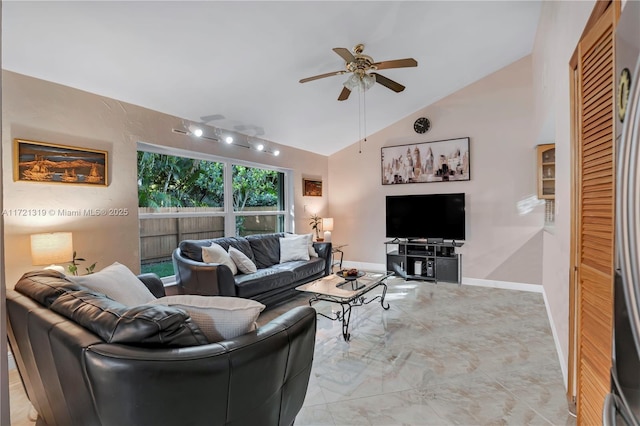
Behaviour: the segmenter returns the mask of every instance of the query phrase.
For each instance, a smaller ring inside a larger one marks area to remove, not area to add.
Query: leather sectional
[[[289,299],[296,293],[295,287],[331,274],[331,242],[314,242],[313,246],[318,255],[309,259],[280,263],[280,238],[284,237],[284,233],[271,234],[252,235],[245,237],[234,237],[198,240],[185,240],[180,242],[179,247],[174,250],[173,259],[178,291],[183,294],[234,296],[253,299],[269,307]],[[228,251],[229,247],[233,247],[242,252],[255,263],[258,269],[256,273],[233,275],[229,267],[222,264],[207,264],[202,261],[202,247],[210,246],[212,242],[218,244]]]
[[[177,308],[146,305],[131,307],[118,306],[114,300],[74,283],[56,271],[38,271],[24,275],[13,290],[7,290],[8,338],[27,396],[38,413],[37,425],[227,425],[292,425],[304,401],[313,359],[316,325],[315,310],[306,306],[293,309],[254,331],[215,343],[207,343],[187,313]],[[156,275],[139,276],[155,297],[164,297],[164,287]],[[159,326],[157,332],[149,323]]]

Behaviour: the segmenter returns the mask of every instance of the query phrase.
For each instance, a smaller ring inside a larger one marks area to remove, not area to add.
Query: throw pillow
[[[229,267],[233,275],[237,274],[238,270],[235,263],[231,259],[229,255],[222,246],[212,242],[210,246],[202,247],[202,255],[204,263],[216,263],[225,265]]]
[[[126,306],[134,306],[148,303],[156,299],[155,297],[141,281],[125,266],[116,262],[96,273],[82,276],[68,276],[67,278],[75,283],[86,287],[96,292],[104,294],[112,299],[121,303]]]
[[[319,257],[319,256],[315,249],[313,245],[313,235],[314,234],[311,233],[307,234],[301,234],[308,238],[308,244],[309,256],[312,257]],[[300,236],[297,234],[285,234],[285,237],[288,238]]]
[[[184,310],[163,305],[155,305],[145,304],[137,306],[129,307],[107,297],[103,294],[89,290],[72,290],[61,295],[50,305],[52,310],[70,319],[98,335],[107,343],[121,343],[151,347],[183,347],[208,344],[208,339]]]
[[[231,259],[235,264],[240,272],[247,274],[253,273],[257,272],[257,268],[251,259],[239,250],[231,247],[229,249],[229,255]]]
[[[253,300],[235,297],[213,296],[183,295],[174,295],[157,299],[151,303],[175,307],[185,310],[211,343],[232,339],[256,329],[256,321],[260,313],[265,309],[265,305]]]
[[[300,236],[280,238],[280,263],[283,263],[296,260],[309,260],[308,240],[305,235],[300,235]]]

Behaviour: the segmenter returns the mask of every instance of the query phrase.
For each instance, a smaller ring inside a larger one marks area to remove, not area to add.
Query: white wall
[[[536,166],[535,139],[532,129],[533,103],[533,81],[530,56],[524,58],[374,134],[367,137],[360,155],[355,144],[329,157],[330,214],[334,219],[333,241],[346,243],[345,260],[385,264],[385,196],[399,194],[466,192],[467,237],[465,245],[459,250],[463,254],[462,277],[541,284],[543,207],[539,206],[527,214],[520,214],[518,203],[536,194]],[[381,147],[449,139],[470,136],[471,181],[453,182],[381,185]],[[433,128],[423,136],[413,132],[413,123],[418,116],[429,116]],[[367,102],[375,102],[371,96]]]
[[[181,123],[180,119],[110,99],[12,73],[3,71],[2,163],[4,184],[4,209],[126,207],[135,212],[137,204],[135,181],[135,145],[138,140],[294,169],[296,230],[309,231],[307,216],[311,213],[334,217],[333,241],[350,244],[345,249],[345,260],[384,264],[384,196],[394,194],[467,192],[467,241],[463,249],[463,277],[542,284],[562,353],[568,355],[568,283],[570,222],[569,201],[569,60],[594,5],[592,0],[580,2],[544,2],[533,54],[431,105],[369,137],[359,155],[357,143],[328,158],[285,147],[280,158],[260,157],[255,153],[197,141],[169,132]],[[118,260],[137,271],[139,261],[137,215],[121,218],[86,218],[70,220],[58,217],[5,217],[5,254],[7,286],[11,287],[21,274],[31,269],[28,239],[30,233],[58,230],[74,230],[74,241],[79,254],[97,263],[100,268]],[[12,182],[12,141],[14,137],[109,150],[111,185],[103,188]],[[380,147],[440,140],[467,136],[471,138],[471,182],[458,182],[381,186]],[[541,236],[544,213],[541,206],[525,216],[518,213],[517,203],[535,193],[535,144],[556,142],[556,223],[554,231]],[[324,197],[302,197],[302,177],[321,178],[325,183]],[[413,133],[413,121],[421,115],[431,118],[433,129],[423,136]]]
[[[534,134],[541,139],[551,136],[556,145],[556,197],[555,226],[552,233],[546,233],[544,240],[543,275],[542,281],[548,303],[548,307],[559,341],[563,363],[563,371],[566,372],[568,351],[569,311],[570,226],[570,197],[571,193],[570,180],[571,159],[570,154],[570,73],[569,62],[594,6],[594,1],[568,2],[549,1],[543,4],[539,25],[532,55],[534,75]],[[550,127],[544,123],[552,123]]]
[[[126,265],[135,271],[139,271],[139,236],[137,212],[137,175],[136,144],[140,141],[286,168],[294,170],[294,209],[297,215],[296,232],[311,232],[304,209],[325,215],[328,196],[326,190],[323,197],[302,197],[302,176],[322,179],[326,183],[328,177],[327,157],[288,147],[280,147],[281,155],[276,157],[255,151],[173,133],[171,128],[182,128],[182,119],[108,98],[3,70],[3,99],[2,142],[5,155],[2,159],[5,220],[4,245],[9,248],[5,254],[7,287],[12,287],[22,274],[36,268],[31,264],[29,234],[56,231],[73,231],[74,247],[80,256],[91,262],[98,261],[97,270],[117,261]],[[109,183],[107,187],[19,182],[13,180],[12,152],[14,138],[40,141],[105,150],[109,156]],[[58,215],[21,215],[26,210],[46,211],[62,209],[92,209],[97,208],[128,208],[129,215],[122,217],[65,217]]]
[[[7,352],[8,348],[6,336],[6,315],[2,314],[0,318],[0,413],[0,425],[10,425],[10,419],[9,392],[8,377],[8,361]],[[0,240],[0,311],[4,311],[6,302],[6,295],[3,270],[4,270],[4,243]],[[2,192],[2,176],[0,176],[0,211],[3,209]],[[2,8],[0,3],[0,47],[2,39]],[[4,218],[0,216],[0,235],[3,231],[4,223]],[[2,148],[0,145],[0,163],[4,155]],[[0,95],[1,91],[2,78],[0,75]],[[0,109],[2,109],[2,100],[0,96]],[[0,70],[2,61],[0,54]],[[0,138],[2,134],[2,130],[0,127]]]

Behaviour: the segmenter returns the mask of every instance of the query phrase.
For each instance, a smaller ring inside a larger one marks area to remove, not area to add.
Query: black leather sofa
[[[182,294],[236,296],[255,300],[264,304],[268,308],[287,300],[294,294],[298,294],[295,287],[331,274],[331,242],[312,243],[319,257],[312,257],[307,261],[302,260],[279,264],[280,254],[279,238],[284,237],[284,233],[271,234],[252,235],[245,237],[234,237],[198,240],[182,240],[172,254],[178,291]],[[202,259],[202,247],[210,246],[213,241],[228,251],[230,246],[240,250],[255,263],[258,269],[256,273],[233,275],[230,268],[226,265],[204,263]]]
[[[146,327],[132,320],[116,333],[108,329],[113,326],[113,318],[120,322],[127,317],[111,305],[114,300],[67,281],[63,275],[53,271],[39,271],[24,275],[13,290],[7,290],[8,339],[27,395],[38,413],[37,425],[156,425],[291,425],[303,404],[312,365],[316,324],[315,310],[306,306],[293,309],[254,331],[230,340],[203,345],[186,312],[172,307],[162,307],[152,313],[166,328],[166,334],[150,336],[143,344],[106,343],[100,336],[57,312],[66,312],[100,334],[106,333],[111,341],[129,339]],[[157,298],[164,295],[164,287],[156,276],[145,275],[141,279]],[[85,305],[61,299],[80,297],[90,301]],[[156,309],[159,305],[144,305],[146,309]]]

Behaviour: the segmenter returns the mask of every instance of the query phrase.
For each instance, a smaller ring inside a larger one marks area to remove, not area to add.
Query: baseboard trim
[[[8,361],[8,369],[11,370],[16,368],[15,360],[11,351],[8,351],[7,359]]]
[[[482,279],[463,277],[462,282],[463,285],[476,286],[505,289],[524,291],[538,293],[543,293],[543,285],[525,283],[511,282],[501,281]]]
[[[568,368],[566,359],[563,354],[553,317],[551,314],[550,307],[545,291],[543,290],[542,294],[543,294],[544,301],[548,318],[554,341],[556,348],[556,352],[558,357],[561,370],[565,387],[565,390],[568,389]]]

